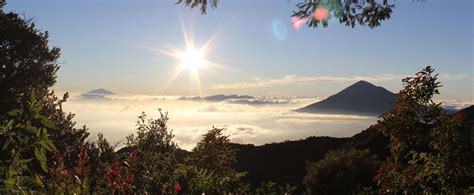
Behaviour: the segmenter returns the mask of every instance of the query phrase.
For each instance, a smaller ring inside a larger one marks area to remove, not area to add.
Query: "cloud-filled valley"
[[[101,132],[113,143],[123,144],[126,136],[134,132],[137,118],[143,112],[154,119],[159,116],[158,108],[167,113],[170,119],[168,124],[175,135],[175,140],[181,148],[190,149],[197,143],[203,134],[213,127],[224,128],[226,133],[233,142],[259,144],[299,139],[311,136],[323,136],[346,137],[353,135],[375,123],[378,118],[367,116],[344,115],[310,114],[294,112],[297,108],[322,100],[322,98],[312,97],[286,97],[280,96],[260,97],[233,95],[196,96],[157,96],[135,95],[100,95],[92,97],[83,95],[76,96],[64,104],[65,110],[76,114],[77,125],[87,125],[93,135]],[[472,102],[454,102],[446,106],[450,108],[461,108]]]
[[[96,98],[74,97],[63,105],[65,110],[76,114],[77,125],[87,125],[92,134],[102,133],[113,143],[123,143],[126,136],[134,132],[137,117],[142,111],[151,117],[155,118],[159,116],[158,108],[168,113],[170,119],[168,125],[172,129],[179,146],[185,149],[191,149],[204,133],[214,126],[225,129],[225,133],[235,142],[242,143],[263,144],[271,142],[277,142],[292,139],[298,139],[310,136],[332,136],[341,137],[350,136],[364,129],[377,120],[371,117],[296,113],[292,110],[319,100],[321,98],[307,97],[258,97],[227,99],[220,101],[214,101],[190,100],[186,98],[175,96],[147,96],[125,95],[109,95],[103,98]]]

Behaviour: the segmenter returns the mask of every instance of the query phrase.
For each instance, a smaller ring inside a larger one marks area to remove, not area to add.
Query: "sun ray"
[[[202,95],[203,93],[201,84],[198,73],[195,71],[191,71],[190,74],[192,74],[191,77],[194,78],[194,81],[196,85],[196,87],[198,91],[199,95]]]
[[[223,30],[224,26],[220,28],[217,32],[212,35],[210,39],[206,41],[203,45],[197,46],[185,25],[180,15],[178,15],[185,47],[184,49],[179,49],[163,50],[150,47],[145,47],[145,49],[171,57],[179,61],[175,66],[175,70],[173,74],[170,78],[161,88],[160,93],[164,92],[168,88],[170,84],[174,82],[183,72],[188,71],[189,73],[189,80],[193,82],[190,86],[196,85],[195,86],[200,95],[203,93],[201,82],[198,72],[202,70],[215,69],[227,69],[226,67],[206,59],[207,54],[215,40],[219,37]]]
[[[160,95],[164,90],[166,90],[169,85],[181,74],[182,70],[178,69],[176,69],[173,75],[163,86],[160,91]]]

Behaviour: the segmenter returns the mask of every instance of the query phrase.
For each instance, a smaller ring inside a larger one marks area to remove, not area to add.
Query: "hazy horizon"
[[[64,104],[65,111],[75,113],[75,120],[78,126],[87,125],[94,138],[97,133],[102,133],[113,143],[124,144],[126,136],[132,134],[135,130],[137,117],[143,112],[155,119],[160,115],[158,109],[168,113],[170,118],[168,125],[175,135],[175,140],[181,148],[189,150],[197,143],[203,134],[213,127],[225,128],[224,133],[229,136],[230,140],[237,143],[261,145],[268,143],[302,139],[313,136],[350,137],[376,123],[378,116],[367,116],[332,114],[313,114],[293,112],[297,109],[322,100],[326,97],[294,96],[265,96],[247,97],[240,99],[227,99],[220,101],[207,101],[200,99],[192,99],[197,96],[183,96],[115,94],[96,97],[85,97],[80,94],[72,93],[69,101]],[[470,101],[450,101],[444,102],[444,106],[451,109],[461,109],[474,103],[471,99]]]
[[[259,104],[248,104],[248,102],[216,101],[218,102],[189,100],[180,100],[180,96],[135,96],[123,95],[110,95],[103,99],[91,99],[74,96],[63,105],[65,111],[75,113],[75,120],[78,126],[86,125],[94,138],[97,133],[103,133],[111,143],[119,143],[120,147],[125,141],[125,137],[135,132],[137,117],[143,112],[153,118],[159,117],[159,109],[168,113],[170,118],[168,126],[173,132],[176,141],[181,148],[189,150],[200,140],[202,135],[213,127],[224,128],[224,133],[229,136],[230,140],[237,143],[262,145],[267,143],[303,139],[310,136],[320,136],[349,137],[375,123],[377,118],[369,116],[343,115],[313,114],[299,113],[292,111],[298,108],[322,100],[317,98],[305,97],[273,97],[266,99],[260,99]]]

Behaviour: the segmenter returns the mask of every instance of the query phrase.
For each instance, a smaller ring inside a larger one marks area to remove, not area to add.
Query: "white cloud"
[[[102,132],[111,143],[123,142],[125,137],[135,131],[137,117],[143,111],[152,118],[158,117],[157,107],[169,113],[170,120],[168,124],[176,136],[175,140],[181,148],[190,150],[200,140],[202,135],[214,126],[225,128],[224,132],[233,142],[244,143],[262,144],[287,140],[304,138],[310,136],[350,136],[366,128],[371,124],[375,123],[376,119],[372,118],[353,117],[345,118],[334,116],[297,113],[291,111],[319,100],[318,98],[302,97],[261,97],[259,101],[266,102],[278,101],[290,103],[266,104],[255,106],[247,104],[238,104],[224,101],[220,102],[192,101],[181,101],[174,97],[141,97],[122,95],[112,99],[84,101],[79,100],[66,102],[63,106],[65,110],[76,114],[75,120],[79,126],[87,125],[92,135]]]
[[[461,73],[459,74],[441,74],[440,73],[439,78],[441,81],[456,80],[454,81],[465,80],[471,78],[468,74]]]
[[[241,82],[225,84],[218,84],[211,87],[214,89],[237,89],[260,88],[275,86],[280,85],[304,84],[327,83],[350,83],[359,81],[364,80],[370,82],[377,82],[386,81],[401,80],[404,76],[392,74],[377,74],[379,75],[365,76],[339,77],[324,76],[314,77],[308,77],[293,75],[287,75],[279,79],[264,79],[257,77],[252,79],[254,81],[246,82]]]
[[[200,140],[202,135],[214,126],[225,128],[224,132],[233,142],[259,144],[304,138],[310,136],[326,136],[347,137],[355,134],[375,123],[377,119],[372,117],[297,113],[292,111],[320,100],[320,98],[304,97],[255,97],[259,102],[288,102],[286,103],[278,103],[262,104],[258,106],[253,106],[247,103],[241,104],[225,101],[217,102],[195,101],[180,101],[178,97],[168,96],[157,97],[153,96],[133,96],[123,95],[105,100],[79,101],[69,101],[64,104],[65,110],[76,114],[75,120],[79,126],[86,125],[90,128],[90,133],[94,135],[99,132],[103,133],[111,143],[123,142],[125,137],[135,131],[137,117],[143,111],[152,118],[158,118],[157,107],[169,113],[170,120],[168,124],[176,136],[175,140],[181,148],[190,150]],[[474,103],[471,101],[442,101],[451,108],[461,108]]]
[[[467,100],[463,101],[455,100],[446,100],[442,101],[439,102],[442,102],[442,107],[446,109],[459,110],[463,109],[470,106],[474,105],[474,100]]]
[[[276,86],[303,84],[331,83],[335,83],[339,84],[344,83],[353,83],[358,81],[363,80],[370,82],[398,81],[400,81],[404,78],[411,75],[384,74],[373,74],[375,75],[363,76],[350,76],[346,77],[328,76],[321,76],[309,77],[294,75],[287,75],[281,78],[277,79],[265,79],[257,77],[252,78],[252,81],[245,82],[241,82],[222,84],[216,84],[210,88],[218,90],[239,89],[262,88]],[[454,80],[465,80],[471,78],[468,74],[440,74],[439,78],[443,81]]]

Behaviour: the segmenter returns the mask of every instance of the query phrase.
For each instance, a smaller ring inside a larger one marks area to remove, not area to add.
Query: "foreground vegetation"
[[[49,88],[55,84],[60,49],[48,46],[48,33],[38,31],[32,23],[23,19],[17,14],[3,12],[4,1],[0,1],[0,107],[0,193],[93,194],[256,194],[281,194],[376,193],[466,193],[473,184],[473,156],[471,143],[460,135],[465,127],[462,123],[462,115],[449,116],[433,98],[441,86],[432,68],[428,66],[414,76],[403,79],[404,87],[399,93],[399,98],[395,108],[381,116],[375,129],[389,138],[389,153],[386,159],[368,150],[348,148],[331,151],[320,161],[308,163],[306,176],[299,187],[269,181],[256,185],[245,182],[246,172],[238,172],[234,167],[237,152],[221,129],[213,128],[203,135],[201,140],[185,159],[178,159],[180,149],[174,141],[173,131],[167,127],[168,114],[160,111],[160,117],[156,119],[150,118],[143,112],[138,118],[136,133],[127,137],[126,146],[118,151],[99,133],[97,141],[86,141],[89,135],[86,127],[77,128],[73,120],[74,114],[63,112],[61,104],[69,97],[58,98]]]

